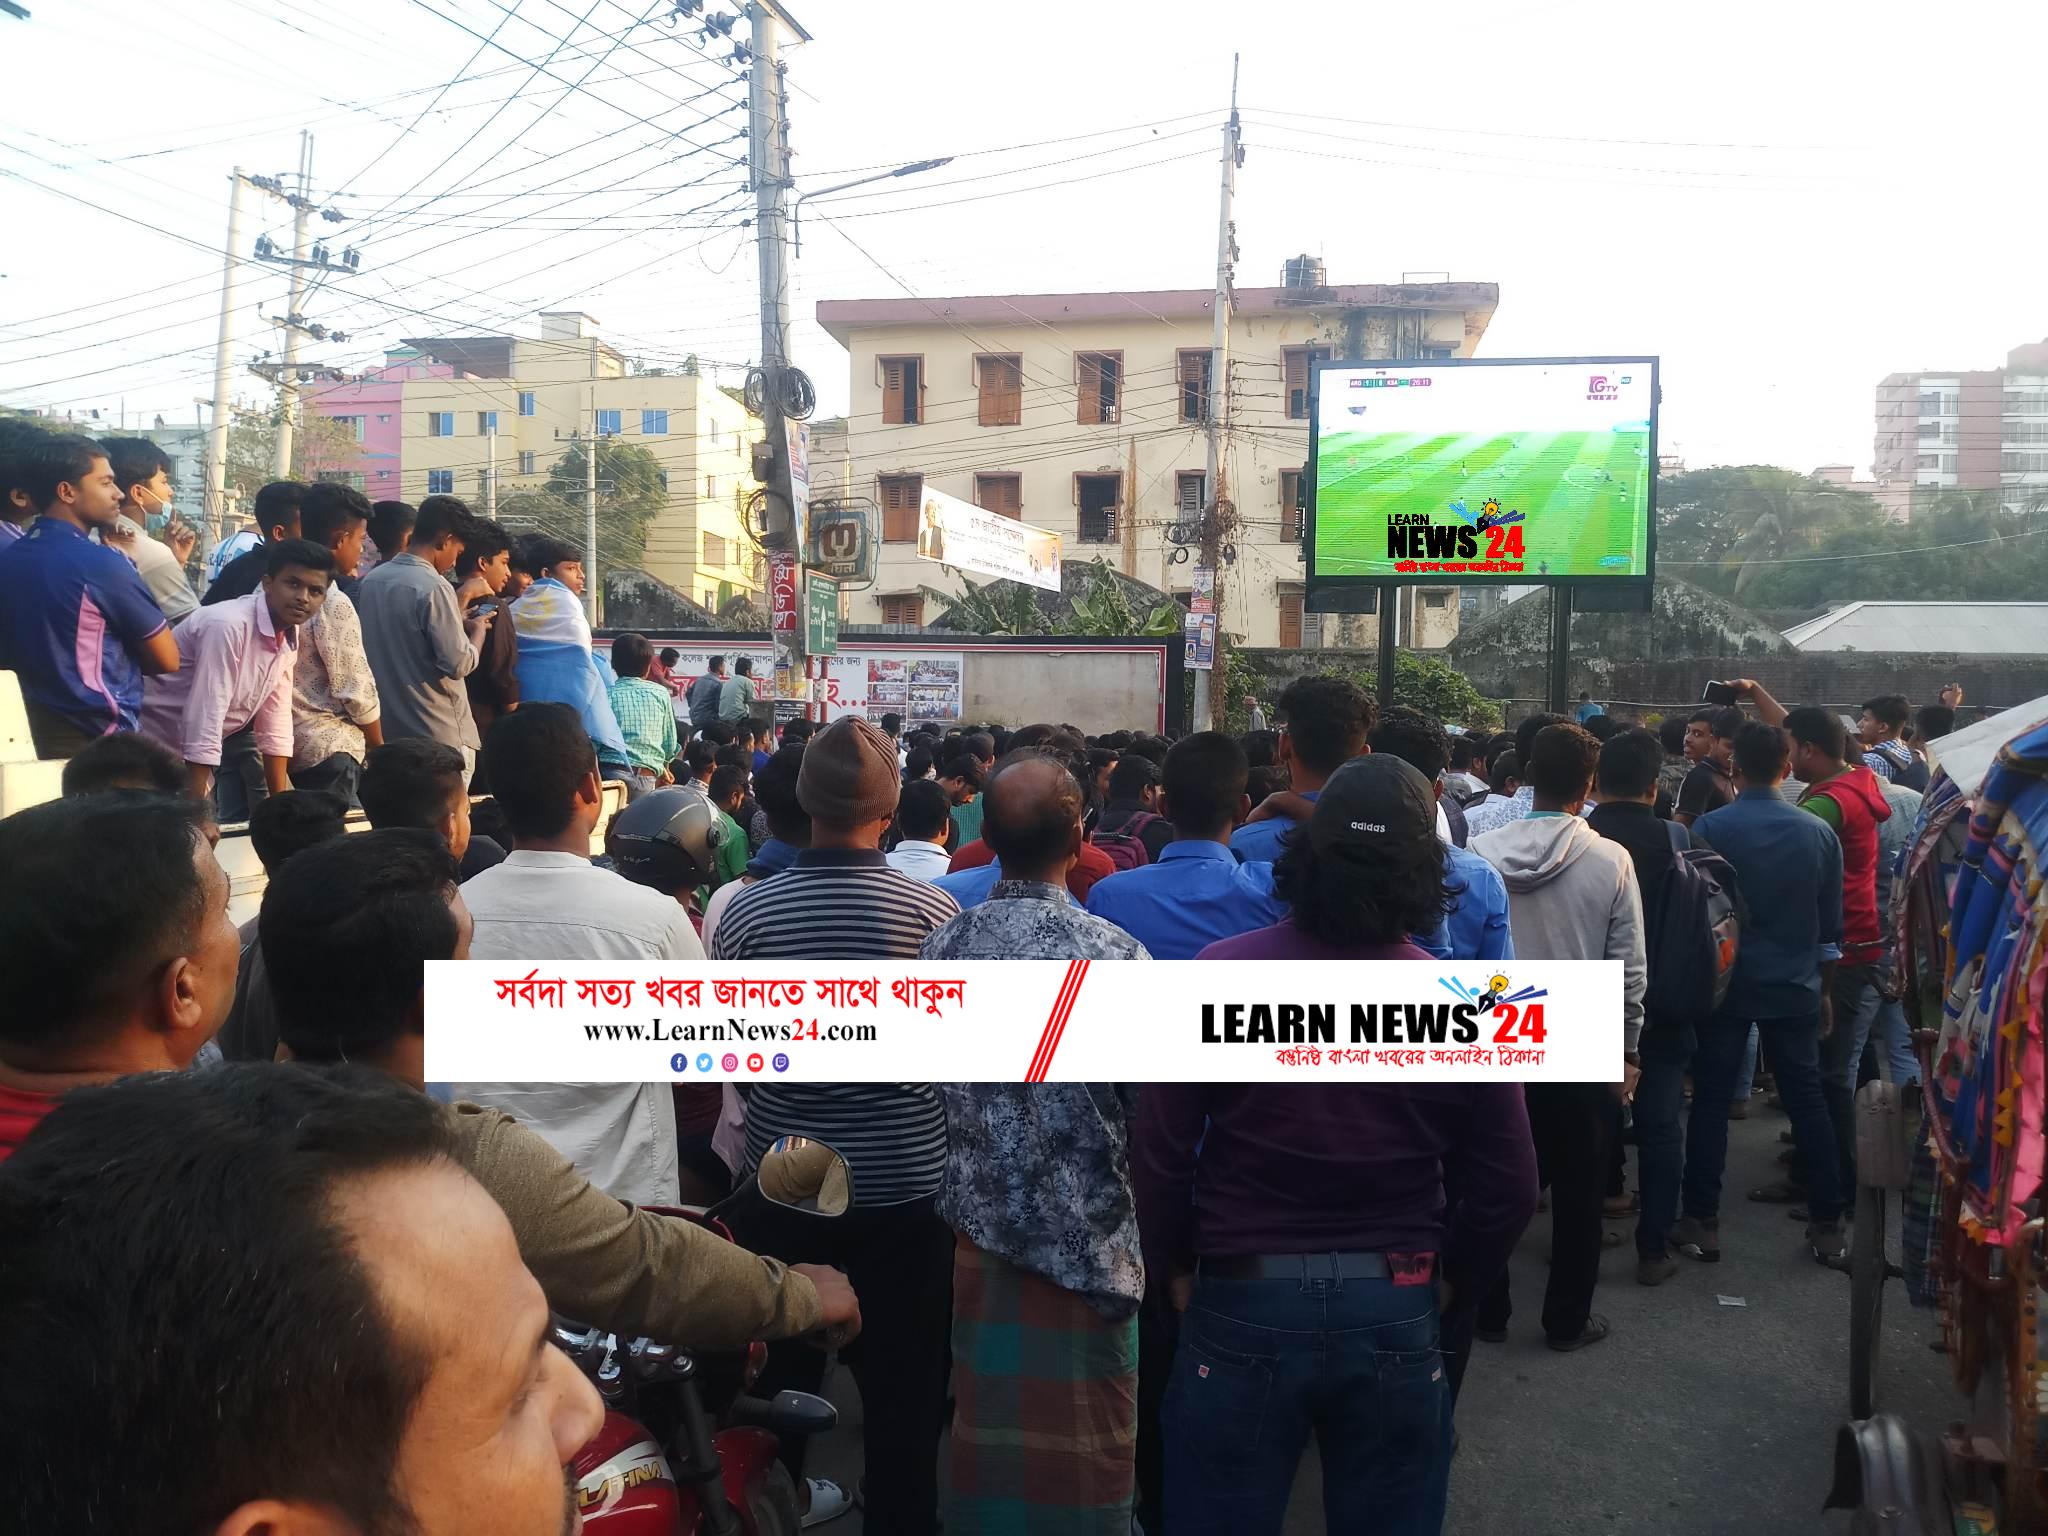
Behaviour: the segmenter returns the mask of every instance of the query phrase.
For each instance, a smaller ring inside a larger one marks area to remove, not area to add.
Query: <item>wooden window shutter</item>
[[[1086,425],[1099,425],[1102,420],[1102,367],[1100,354],[1082,353],[1077,357],[1079,401],[1076,423]]]
[[[1282,470],[1279,475],[1281,508],[1280,513],[1281,538],[1285,542],[1299,541],[1302,537],[1302,511],[1298,504],[1301,472],[1297,470]]]
[[[913,475],[881,476],[880,486],[883,509],[883,536],[885,542],[913,542],[916,537],[917,520],[922,486],[920,477]]]
[[[881,600],[882,622],[886,624],[921,625],[923,600],[921,595],[911,594],[885,597]]]
[[[920,360],[913,357],[883,358],[883,424],[917,424],[921,419],[921,375]]]
[[[1282,593],[1279,599],[1279,631],[1278,644],[1284,648],[1299,648],[1302,643],[1303,613],[1303,596],[1299,593]]]
[[[1201,472],[1182,471],[1178,474],[1176,487],[1178,508],[1181,513],[1199,515],[1204,509],[1206,499],[1205,475]]]
[[[1021,357],[1012,355],[992,355],[979,358],[979,424],[984,426],[1017,425],[1021,419]]]
[[[976,503],[984,509],[1009,518],[1021,518],[1021,476],[1014,474],[976,475]]]
[[[1179,380],[1181,387],[1181,419],[1185,421],[1206,421],[1209,405],[1211,353],[1204,351],[1184,351],[1179,354]]]

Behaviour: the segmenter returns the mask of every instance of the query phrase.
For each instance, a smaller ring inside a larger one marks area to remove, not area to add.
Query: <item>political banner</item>
[[[983,575],[1013,580],[1054,592],[1061,591],[1061,535],[993,512],[928,487],[923,491],[916,547],[920,558]]]

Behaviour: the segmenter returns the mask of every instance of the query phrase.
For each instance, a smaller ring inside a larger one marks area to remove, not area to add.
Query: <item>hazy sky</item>
[[[1482,346],[1488,356],[1656,352],[1664,359],[1664,446],[1694,463],[1869,464],[1873,385],[1897,369],[1999,366],[2009,346],[2048,335],[2048,250],[2038,69],[2048,53],[2048,5],[1962,0],[1942,6],[1695,3],[1242,6],[1202,3],[791,0],[816,41],[787,52],[799,187],[944,153],[953,165],[811,204],[796,272],[797,353],[831,412],[846,398],[846,357],[808,318],[821,298],[1209,286],[1213,264],[1217,145],[1236,49],[1248,151],[1238,202],[1242,284],[1274,284],[1288,254],[1321,254],[1334,282],[1390,281],[1420,270],[1500,283],[1501,305]],[[538,309],[585,306],[619,349],[653,367],[696,355],[736,369],[756,354],[755,263],[737,132],[746,122],[725,41],[664,24],[668,0],[32,0],[33,20],[0,19],[9,86],[0,106],[0,402],[189,420],[211,384],[229,167],[295,172],[300,126],[315,132],[315,188],[348,222],[313,225],[334,251],[358,244],[361,272],[323,284],[306,312],[351,337],[305,356],[359,369],[401,337],[496,329],[536,334]],[[246,267],[238,296],[240,360],[276,346],[283,273]],[[251,193],[242,238],[290,241],[289,211]],[[241,398],[267,399],[266,385],[237,368]]]

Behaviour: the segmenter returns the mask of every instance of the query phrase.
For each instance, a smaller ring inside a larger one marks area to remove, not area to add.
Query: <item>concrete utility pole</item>
[[[205,514],[201,531],[200,587],[203,594],[207,581],[207,560],[224,529],[228,501],[226,472],[231,405],[236,280],[239,263],[241,200],[244,176],[241,166],[233,169],[226,238],[212,404],[205,473]]]
[[[496,431],[494,427],[487,437],[487,466],[485,482],[485,516],[495,521],[497,504]]]
[[[587,616],[593,628],[597,625],[599,614],[600,570],[598,555],[597,485],[596,455],[598,443],[597,418],[593,392],[591,409],[588,414],[589,428],[586,456],[585,495],[586,544],[585,557],[585,604]]]
[[[1200,559],[1214,574],[1214,602],[1218,634],[1217,651],[1221,651],[1223,584],[1218,568],[1222,529],[1219,507],[1227,499],[1222,495],[1223,440],[1229,428],[1229,337],[1235,249],[1233,208],[1236,172],[1243,159],[1237,105],[1238,59],[1234,54],[1231,111],[1223,131],[1219,222],[1207,412],[1206,501],[1201,528]],[[1204,730],[1212,728],[1211,670],[1198,668],[1194,673],[1193,729]]]
[[[290,477],[295,422],[298,405],[298,385],[296,369],[299,354],[300,308],[304,298],[306,265],[309,258],[307,243],[310,202],[312,135],[303,129],[294,221],[293,260],[290,273],[282,371],[279,376],[279,419],[272,470],[274,478],[283,479]]]

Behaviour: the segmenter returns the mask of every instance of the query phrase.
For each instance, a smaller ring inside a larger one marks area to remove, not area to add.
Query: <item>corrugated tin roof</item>
[[[1786,640],[1801,651],[1886,651],[2018,655],[2048,654],[2048,602],[2009,602],[1881,601],[1869,600],[1849,603],[1783,632]]]

